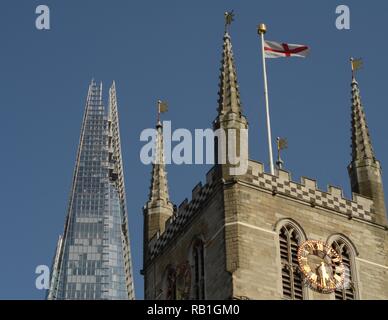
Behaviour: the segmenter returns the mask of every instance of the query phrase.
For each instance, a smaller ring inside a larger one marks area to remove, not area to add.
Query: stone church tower
[[[157,163],[153,165],[150,197],[144,208],[144,267],[145,299],[374,299],[388,299],[388,230],[380,164],[375,158],[357,83],[353,76],[352,85],[352,159],[348,169],[351,181],[352,199],[345,199],[341,189],[331,186],[326,190],[318,190],[316,180],[303,177],[300,182],[293,181],[289,172],[279,169],[272,175],[264,171],[263,163],[252,160],[248,160],[248,168],[245,174],[230,174],[231,163],[217,163],[206,175],[206,184],[199,183],[193,188],[191,201],[185,200],[174,210],[169,198],[163,154],[162,125],[157,123]],[[329,294],[312,289],[307,283],[298,262],[298,248],[308,240],[317,240],[332,248],[341,256],[345,272],[345,284]],[[235,129],[237,133],[248,128],[247,120],[242,113],[230,35],[226,32],[223,39],[223,53],[219,88],[218,115],[213,124],[214,128]],[[247,137],[236,142],[237,155],[247,152]]]

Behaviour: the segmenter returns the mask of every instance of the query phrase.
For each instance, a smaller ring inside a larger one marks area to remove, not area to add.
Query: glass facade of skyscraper
[[[105,110],[102,97],[102,85],[97,85],[93,80],[89,88],[73,180],[64,232],[58,241],[57,250],[53,264],[50,288],[48,295],[48,299],[134,299],[134,294],[126,207],[125,200],[125,192],[120,141],[116,94],[114,83],[109,92],[109,111]]]

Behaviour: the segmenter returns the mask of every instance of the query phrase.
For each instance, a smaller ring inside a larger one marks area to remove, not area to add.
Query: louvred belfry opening
[[[282,276],[283,298],[288,299],[299,300],[303,300],[303,281],[301,273],[299,269],[297,255],[300,238],[297,232],[293,227],[289,225],[285,225],[280,229],[279,238],[280,253],[282,268]]]

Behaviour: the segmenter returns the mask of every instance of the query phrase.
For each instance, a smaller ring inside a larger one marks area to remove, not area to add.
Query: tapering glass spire
[[[134,292],[127,220],[127,211],[125,201],[125,192],[120,141],[116,94],[114,83],[110,89],[109,112],[107,116],[102,99],[102,83],[98,87],[93,80],[89,88],[73,180],[64,232],[63,236],[59,239],[52,272],[51,287],[48,294],[48,299],[134,299]]]

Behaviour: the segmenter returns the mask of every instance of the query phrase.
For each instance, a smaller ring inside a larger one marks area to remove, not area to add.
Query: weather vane
[[[355,71],[361,69],[363,65],[363,62],[361,58],[355,59],[352,57],[350,58],[352,74],[353,79],[355,75]]]
[[[278,158],[276,162],[278,169],[282,169],[284,164],[283,160],[281,158],[281,150],[285,149],[288,147],[288,143],[286,139],[287,138],[283,138],[277,137],[277,144]]]
[[[160,119],[160,114],[168,111],[168,106],[167,102],[159,100],[157,102],[157,122],[159,125]]]
[[[234,20],[234,14],[233,10],[229,11],[228,13],[228,11],[224,13],[225,19],[225,32],[226,34],[227,30],[228,25],[232,25],[231,24]]]

